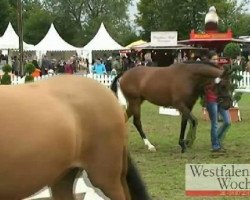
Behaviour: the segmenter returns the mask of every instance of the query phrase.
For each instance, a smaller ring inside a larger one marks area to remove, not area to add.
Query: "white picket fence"
[[[237,88],[236,91],[241,92],[248,92],[249,94],[250,90],[250,73],[245,71],[243,72],[239,72],[239,76],[240,74],[243,78],[241,81],[237,82],[238,86],[238,90]]]
[[[80,76],[90,78],[95,80],[104,85],[108,87],[110,87],[111,83],[115,76],[111,75],[106,75],[90,74],[75,74],[76,76]],[[12,75],[11,77],[11,81],[12,85],[24,84],[25,82],[25,76],[21,78],[20,76],[16,76]],[[47,79],[56,76],[60,76],[60,74],[58,75],[49,74],[51,75],[46,75],[36,78],[34,78],[34,81],[38,81],[43,79]]]
[[[109,88],[115,76],[113,75],[106,75],[90,74],[82,74],[84,75],[79,75],[82,76],[87,77],[93,79],[94,79],[100,83],[108,87]]]
[[[110,87],[111,83],[115,76],[111,75],[106,75],[88,74],[76,74],[74,75],[86,77],[94,79],[104,85],[108,87]],[[250,92],[250,73],[245,71],[243,72],[239,72],[239,76],[240,75],[244,76],[242,80],[238,82],[238,89],[235,91]],[[23,84],[25,79],[25,77],[11,76],[12,85]],[[36,81],[43,79],[47,79],[57,75],[52,75],[47,75],[39,77],[34,79]]]

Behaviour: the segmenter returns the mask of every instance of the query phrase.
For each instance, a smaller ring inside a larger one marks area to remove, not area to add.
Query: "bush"
[[[8,64],[6,64],[2,67],[2,71],[7,74],[12,71],[12,67]]]
[[[11,83],[11,76],[9,74],[5,74],[2,76],[1,83],[3,85],[10,85]]]
[[[25,66],[26,77],[25,78],[25,83],[28,82],[33,82],[34,80],[34,78],[31,74],[35,71],[35,67],[33,63],[27,63]]]
[[[29,74],[30,75],[35,71],[35,67],[33,63],[27,63],[25,66],[25,72]]]
[[[34,82],[34,77],[30,75],[26,75],[25,79],[25,83],[30,82]]]
[[[240,82],[243,78],[240,74],[239,76],[239,72],[243,70],[243,66],[236,64],[231,64],[230,67],[231,71],[232,69],[231,80],[232,83],[231,88],[231,93],[233,94],[232,98],[234,103],[233,104],[234,107],[236,103],[240,101],[242,94],[241,92],[235,92],[235,91],[238,87],[238,82]]]
[[[232,82],[231,91],[233,95],[232,99],[233,98],[234,103],[233,107],[241,98],[242,94],[241,92],[235,92],[235,88],[236,90],[238,87],[238,82],[242,80],[243,77],[240,74],[239,76],[239,72],[243,70],[245,66],[245,61],[242,62],[242,65],[238,65],[238,64],[235,60],[241,53],[241,49],[239,44],[234,43],[230,43],[226,45],[223,51],[225,56],[231,59],[231,63],[228,67],[232,70],[231,79]]]
[[[240,45],[239,45],[235,43],[230,43],[226,45],[223,51],[225,57],[228,57],[232,59],[236,59],[238,55],[239,56],[241,52],[241,50]]]
[[[4,73],[3,77],[2,75],[1,84],[4,85],[10,85],[11,83],[11,76],[9,75],[9,71],[10,72],[12,71],[12,67],[8,64],[7,64],[5,65],[4,65],[2,69]]]

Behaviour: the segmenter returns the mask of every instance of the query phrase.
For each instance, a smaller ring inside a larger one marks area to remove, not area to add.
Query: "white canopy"
[[[61,38],[57,31],[56,30],[53,24],[54,23],[52,23],[49,30],[45,36],[38,44],[34,46],[33,50],[40,51],[75,51],[80,50],[80,49],[69,44]]]
[[[0,37],[0,49],[5,49],[3,50],[12,49],[19,49],[19,37],[14,30],[11,24],[12,23],[9,23],[7,28],[2,37]],[[24,42],[23,43],[23,48],[24,50],[28,50],[34,46],[35,45],[28,44]]]
[[[94,50],[121,50],[125,48],[123,47],[119,44],[110,36],[105,27],[103,23],[102,23],[97,33],[91,41],[85,46],[82,48],[85,50],[93,51]]]

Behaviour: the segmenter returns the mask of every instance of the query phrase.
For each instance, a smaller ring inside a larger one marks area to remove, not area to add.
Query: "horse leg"
[[[101,190],[106,197],[99,193],[98,189],[97,191],[98,195],[105,199],[107,197],[113,200],[131,200],[129,193],[129,189],[128,188],[126,179],[127,169],[127,160],[124,159],[125,155],[123,151],[123,156],[121,160],[121,154],[120,150],[112,148],[101,149],[103,150],[99,151],[92,152],[89,159],[85,162],[86,166],[84,168],[88,175],[90,181],[93,186]]]
[[[129,108],[128,108],[131,112],[133,116],[133,123],[140,135],[144,142],[145,146],[147,146],[149,151],[156,151],[156,149],[150,142],[147,138],[146,135],[143,130],[141,122],[141,100],[136,99],[138,100],[131,102],[129,102]]]
[[[53,199],[56,200],[75,200],[75,197],[73,191],[73,187],[75,179],[80,170],[78,169],[80,168],[75,168],[73,169],[72,169],[59,180],[57,182],[50,186],[51,187],[52,195]]]
[[[181,152],[184,153],[187,145],[190,147],[191,147],[195,139],[197,124],[197,120],[191,113],[191,109],[184,105],[183,105],[178,108],[182,114],[181,131],[180,133],[179,144],[180,145],[182,149]],[[190,124],[190,128],[186,138],[187,140],[185,141],[184,139],[187,122],[188,120]]]
[[[190,124],[190,128],[187,134],[186,141],[187,146],[190,147],[192,146],[196,138],[196,130],[198,125],[198,121],[197,118],[192,115],[192,113],[190,113],[190,117],[189,120]]]
[[[184,139],[186,127],[187,125],[187,121],[188,121],[186,116],[184,115],[182,115],[181,122],[181,129],[179,139],[179,144],[181,147],[181,152],[184,153],[186,149],[186,144]]]

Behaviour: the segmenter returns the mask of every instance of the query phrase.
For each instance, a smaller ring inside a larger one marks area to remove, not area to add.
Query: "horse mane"
[[[207,61],[185,61],[182,63],[189,64],[201,64],[210,65],[210,66],[218,68],[219,67],[215,64],[211,62]]]

